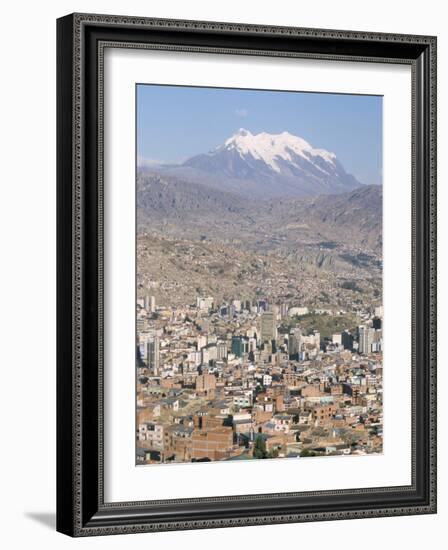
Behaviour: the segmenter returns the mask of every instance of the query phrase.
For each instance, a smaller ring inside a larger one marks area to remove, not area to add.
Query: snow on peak
[[[241,127],[235,135],[241,136],[243,137],[248,136],[252,136],[251,132]]]
[[[220,149],[235,149],[241,157],[249,154],[256,159],[262,160],[277,172],[281,171],[277,161],[282,159],[289,162],[293,162],[292,153],[304,158],[308,161],[313,163],[320,171],[325,172],[323,168],[313,162],[313,157],[320,157],[327,162],[334,164],[335,154],[323,149],[315,149],[308,142],[302,138],[291,134],[285,131],[279,134],[271,134],[264,132],[255,135],[241,127],[234,135],[230,137]]]

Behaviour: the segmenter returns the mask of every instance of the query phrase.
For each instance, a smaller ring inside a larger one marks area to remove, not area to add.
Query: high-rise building
[[[332,335],[332,341],[333,343],[338,345],[342,345],[342,335],[341,333],[337,333]]]
[[[207,345],[207,336],[205,335],[198,335],[197,340],[197,349],[200,350]]]
[[[383,306],[377,306],[379,307],[375,307],[374,313],[375,317],[383,318]]]
[[[378,317],[374,317],[372,321],[372,325],[374,329],[381,329],[382,327],[382,319]]]
[[[155,296],[152,296],[146,295],[144,299],[144,307],[147,312],[155,313],[156,309],[156,305]]]
[[[217,359],[220,360],[225,359],[227,356],[227,344],[224,342],[218,342],[217,345]]]
[[[293,356],[297,355],[300,350],[301,340],[301,333],[300,329],[294,329],[294,331],[289,335],[288,346],[288,352],[290,356]]]
[[[247,351],[248,344],[246,339],[244,337],[238,336],[233,336],[232,339],[231,349],[233,354],[236,356],[241,358]]]
[[[159,339],[157,336],[153,336],[148,340],[147,345],[147,355],[146,353],[148,367],[153,370],[153,374],[157,376],[159,372],[160,362],[160,350]]]
[[[224,305],[220,307],[219,313],[221,317],[225,317],[229,315],[229,306],[225,305]]]
[[[255,352],[257,348],[257,342],[255,337],[250,337],[248,340],[248,351],[251,352]]]
[[[240,312],[241,310],[241,301],[239,300],[233,300],[232,304],[235,312]]]
[[[354,339],[352,335],[349,331],[345,330],[341,335],[342,346],[343,346],[345,350],[353,350],[353,345]]]
[[[277,337],[276,318],[276,314],[271,311],[269,312],[264,312],[261,316],[261,325],[260,329],[261,333],[261,340],[264,342],[270,342],[276,339]]]
[[[207,337],[207,345],[216,344],[217,342],[217,338],[216,334],[208,334]]]
[[[196,306],[198,310],[203,311],[208,311],[213,308],[214,300],[214,298],[210,296],[206,297],[197,297],[196,300]]]
[[[201,351],[190,351],[187,358],[188,362],[192,363],[196,366],[199,366],[201,363],[202,359],[202,355]]]
[[[372,346],[372,352],[381,352],[382,350],[383,344],[382,331],[382,329],[375,330]]]
[[[209,361],[214,361],[218,358],[218,354],[217,347],[215,344],[211,344],[204,347],[203,347],[201,351],[202,357],[202,365],[207,365],[211,362]]]
[[[320,348],[320,340],[321,340],[319,332],[315,330],[311,334],[307,335],[300,335],[299,346],[299,352],[303,346],[304,345],[310,346],[317,349],[318,351]]]
[[[358,330],[359,330],[359,353],[364,354],[371,353],[375,335],[375,329],[368,327],[364,326],[360,326]]]

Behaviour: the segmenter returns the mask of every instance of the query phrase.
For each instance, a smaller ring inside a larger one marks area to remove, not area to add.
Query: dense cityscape
[[[137,223],[136,250],[136,465],[196,462],[369,455],[383,453],[382,214],[381,161],[381,99],[362,97],[364,121],[349,131],[353,100],[336,96],[234,90],[168,89],[184,105],[190,105],[172,117],[173,100],[161,101],[160,90],[142,85],[138,90],[139,120],[136,190]],[[208,121],[204,104],[212,106],[223,128],[235,124],[222,116],[222,98],[265,106],[249,121],[251,128],[240,128],[231,134]],[[370,166],[369,184],[363,184],[349,170],[355,166]],[[334,133],[333,114],[339,115],[345,111],[344,130]],[[153,124],[155,103],[164,127],[159,133]],[[150,161],[160,144],[160,158],[173,159],[161,163]],[[192,120],[202,120],[201,131],[193,136]],[[186,135],[191,136],[195,151],[188,152]],[[302,131],[313,137],[313,144],[304,137]],[[304,119],[313,121],[307,131]]]
[[[239,296],[225,302],[216,302],[213,296],[198,296],[189,304],[172,306],[157,303],[155,295],[140,293],[137,303],[137,464],[337,455],[362,455],[382,452],[382,307],[361,306],[354,311],[293,305],[289,302],[271,303],[269,299]],[[344,322],[357,320],[359,324],[331,334],[322,335],[316,327],[342,326]],[[151,286],[157,288],[159,282],[153,281]]]

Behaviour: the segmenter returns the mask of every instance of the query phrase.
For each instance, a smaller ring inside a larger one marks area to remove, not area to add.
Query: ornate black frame
[[[277,523],[436,513],[436,78],[436,37],[176,20],[85,14],[73,14],[57,20],[57,139],[58,322],[57,421],[57,530],[72,536],[80,536]],[[412,485],[403,487],[259,495],[139,502],[105,503],[103,496],[102,461],[102,230],[102,123],[102,64],[104,47],[148,48],[210,52],[408,64],[412,66],[413,82],[412,96],[413,152],[412,156],[413,228],[413,298],[413,428]]]

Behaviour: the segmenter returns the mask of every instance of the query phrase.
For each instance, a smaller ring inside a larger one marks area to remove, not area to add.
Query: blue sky
[[[137,159],[152,163],[181,162],[196,154],[206,152],[220,145],[240,128],[245,128],[255,134],[260,132],[279,133],[286,131],[304,138],[315,148],[323,148],[335,153],[347,171],[366,184],[380,184],[382,171],[382,97],[373,96],[229,89],[221,88],[203,88],[139,84],[137,88]]]

